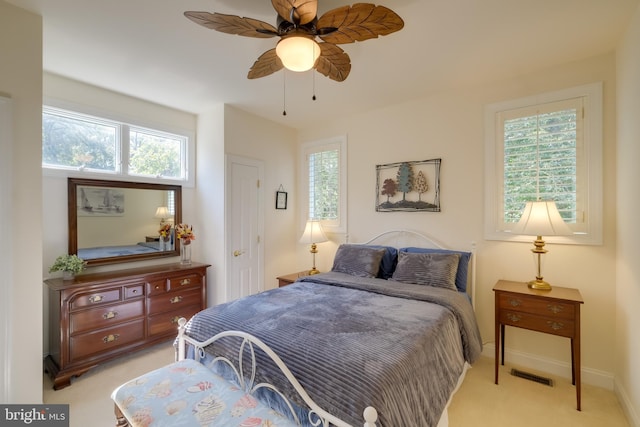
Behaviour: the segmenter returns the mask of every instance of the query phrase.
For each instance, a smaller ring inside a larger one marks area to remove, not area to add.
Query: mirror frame
[[[77,202],[78,186],[85,186],[135,189],[145,189],[175,192],[175,205],[174,224],[180,224],[182,221],[182,187],[178,185],[157,184],[151,183],[119,181],[77,178],[68,178],[68,254],[77,254],[78,246],[77,213]],[[101,258],[95,258],[86,260],[87,266],[91,266],[129,262],[168,257],[180,256],[180,244],[179,239],[175,239],[174,250],[155,253],[125,255]]]

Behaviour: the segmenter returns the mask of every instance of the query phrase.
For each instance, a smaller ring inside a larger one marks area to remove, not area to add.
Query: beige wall
[[[640,169],[638,165],[640,158],[640,62],[640,6],[634,16],[618,51],[617,69],[618,73],[617,102],[618,109],[617,196],[616,206],[617,218],[617,261],[616,300],[617,301],[615,359],[616,391],[625,408],[633,426],[640,426],[640,346],[640,262],[640,248],[638,244],[640,236],[640,225],[636,214],[640,211],[640,198],[638,188],[640,180]]]
[[[42,278],[40,273],[42,262],[42,245],[41,130],[42,62],[42,21],[40,17],[0,1],[0,96],[12,98],[12,144],[0,146],[0,156],[8,156],[12,168],[9,189],[10,199],[2,200],[3,218],[8,218],[8,222],[3,224],[3,240],[7,246],[3,249],[1,262],[3,279],[0,283],[4,294],[9,294],[10,300],[0,307],[7,322],[0,325],[7,333],[8,342],[0,350],[0,367],[3,371],[4,382],[0,394],[0,403],[42,403],[42,312],[31,308],[42,306]]]
[[[350,241],[362,241],[381,231],[392,228],[408,228],[425,232],[453,247],[469,248],[472,242],[477,242],[477,314],[487,354],[492,355],[494,336],[494,308],[492,287],[498,279],[527,280],[534,278],[534,271],[530,251],[531,244],[488,241],[483,239],[484,185],[484,136],[483,107],[488,104],[600,81],[604,81],[604,244],[599,246],[549,245],[544,268],[545,278],[556,285],[579,288],[585,301],[582,320],[583,381],[612,388],[615,367],[614,338],[616,306],[615,289],[615,55],[611,54],[565,65],[519,78],[443,92],[432,97],[349,117],[301,132],[301,141],[320,139],[335,135],[348,134],[348,213]],[[393,162],[430,159],[442,158],[441,181],[441,213],[374,212],[375,165]],[[570,378],[570,347],[567,339],[511,328],[507,332],[507,359]],[[319,268],[329,268],[333,254],[329,249],[319,252]]]

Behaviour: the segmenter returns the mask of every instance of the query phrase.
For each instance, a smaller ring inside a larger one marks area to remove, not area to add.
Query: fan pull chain
[[[285,116],[287,115],[286,110],[286,70],[283,70],[283,111],[282,115]]]
[[[315,71],[312,67],[311,73],[312,71],[313,87],[313,94],[312,99],[314,102],[317,98],[316,99],[315,89],[316,89],[315,85],[316,81],[315,79],[316,75],[315,76]]]

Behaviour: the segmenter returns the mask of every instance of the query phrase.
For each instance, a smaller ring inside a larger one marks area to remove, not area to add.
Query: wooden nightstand
[[[278,283],[279,283],[279,287],[283,287],[293,283],[294,282],[300,277],[304,277],[310,275],[308,274],[309,270],[305,270],[300,272],[284,275],[277,277]]]
[[[571,338],[572,374],[572,382],[576,387],[577,411],[581,410],[580,338],[580,305],[584,303],[579,290],[554,286],[552,290],[546,291],[530,289],[526,283],[500,280],[494,285],[495,299],[495,384],[498,384],[499,358],[499,351],[501,351],[502,362],[504,366],[504,355],[505,325]]]

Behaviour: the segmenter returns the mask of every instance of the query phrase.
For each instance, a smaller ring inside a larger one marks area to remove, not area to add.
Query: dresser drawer
[[[188,288],[200,287],[202,283],[202,276],[195,274],[191,274],[182,276],[170,278],[168,280],[168,290],[170,291]]]
[[[82,293],[75,296],[71,299],[70,306],[70,310],[115,302],[121,300],[121,288],[119,287],[88,293]]]
[[[545,316],[562,318],[567,319],[575,319],[575,305],[554,300],[544,299],[528,296],[503,293],[499,295],[499,303],[501,308],[515,311],[519,311],[527,313],[541,314]]]
[[[157,279],[159,280],[154,280],[147,282],[147,295],[149,296],[162,294],[166,293],[167,289],[167,279]]]
[[[181,317],[188,319],[201,310],[201,305],[197,305],[187,306],[177,310],[150,316],[148,320],[148,334],[153,336],[156,335],[177,335],[178,319]]]
[[[144,316],[144,299],[121,304],[108,305],[97,307],[94,309],[75,312],[70,314],[70,334],[107,327],[138,317]]]
[[[500,324],[508,325],[551,334],[572,338],[576,333],[574,320],[540,316],[518,311],[502,310],[500,314]]]
[[[141,341],[144,337],[144,318],[136,321],[122,324],[109,328],[84,334],[75,335],[70,337],[70,362],[76,361],[94,354],[100,354],[127,344]]]
[[[136,298],[144,296],[144,284],[138,284],[134,285],[130,285],[125,287],[125,299],[129,299]]]
[[[202,302],[201,293],[201,289],[188,289],[183,292],[172,292],[154,296],[148,299],[148,314],[150,315],[175,310],[179,308],[192,305],[196,305],[200,306]]]

